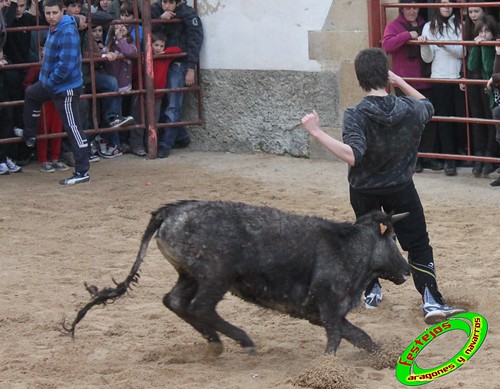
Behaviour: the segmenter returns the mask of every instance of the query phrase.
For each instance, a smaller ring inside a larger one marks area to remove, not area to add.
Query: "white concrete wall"
[[[318,61],[309,59],[309,47],[308,32],[321,30],[334,0],[295,1],[291,0],[198,0],[198,10],[204,26],[205,39],[202,51],[201,64],[202,69],[265,70],[321,71],[321,66]]]

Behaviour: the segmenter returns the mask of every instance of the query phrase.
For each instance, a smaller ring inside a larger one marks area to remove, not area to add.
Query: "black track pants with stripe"
[[[81,87],[70,89],[57,94],[51,94],[43,87],[41,82],[39,81],[26,89],[23,116],[25,131],[24,138],[36,137],[42,104],[47,101],[52,100],[57,110],[69,140],[75,160],[75,171],[81,173],[89,171],[89,162],[88,143],[81,124],[81,118],[79,110],[79,99],[82,89]]]
[[[412,180],[407,185],[392,193],[378,194],[369,194],[361,192],[350,187],[350,201],[357,218],[373,210],[383,210],[388,213],[392,211],[396,214],[409,212],[409,216],[395,223],[394,228],[397,238],[403,250],[408,251],[408,258],[415,286],[422,296],[426,286],[438,303],[444,304],[444,300],[438,289],[435,271],[433,252],[429,240],[423,206]],[[367,291],[373,287],[375,280],[368,286]]]

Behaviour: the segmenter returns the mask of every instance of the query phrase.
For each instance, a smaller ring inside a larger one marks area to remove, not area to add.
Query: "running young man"
[[[38,123],[43,102],[50,100],[54,102],[69,140],[75,160],[75,171],[72,177],[58,181],[62,185],[72,185],[90,181],[89,170],[88,142],[82,129],[79,108],[79,97],[81,93],[83,81],[82,74],[82,57],[78,29],[74,18],[64,14],[63,0],[44,0],[43,6],[46,19],[50,26],[45,45],[45,52],[39,77],[39,81],[27,88],[25,95],[25,100],[23,114],[25,128],[22,136],[29,147],[34,147]]]
[[[386,212],[402,213],[409,212],[409,216],[394,224],[395,231],[402,248],[408,252],[408,258],[416,288],[422,296],[424,319],[427,324],[437,323],[465,310],[447,306],[438,289],[435,272],[432,248],[429,241],[423,208],[412,179],[416,162],[419,142],[426,123],[433,117],[433,107],[429,100],[400,77],[390,71],[386,54],[381,49],[373,48],[360,51],[354,62],[358,82],[367,95],[357,105],[346,110],[343,125],[343,142],[336,140],[320,129],[318,113],[314,112],[302,118],[303,127],[315,138],[337,157],[349,164],[348,180],[350,187],[350,201],[357,218],[374,209],[382,209]],[[365,291],[365,305],[368,309],[377,307],[383,298],[379,282],[375,278]],[[398,97],[388,94],[386,90],[389,81],[400,89],[406,96]]]

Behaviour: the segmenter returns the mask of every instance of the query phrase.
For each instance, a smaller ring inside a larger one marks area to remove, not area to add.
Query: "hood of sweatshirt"
[[[385,96],[366,96],[356,107],[374,122],[379,124],[384,127],[391,127],[400,123],[406,116],[410,108],[407,103],[393,95],[389,95]]]
[[[64,15],[61,20],[56,26],[53,31],[53,32],[61,29],[65,26],[69,24],[73,24],[76,29],[78,30],[78,28],[76,22],[74,18],[68,15]]]

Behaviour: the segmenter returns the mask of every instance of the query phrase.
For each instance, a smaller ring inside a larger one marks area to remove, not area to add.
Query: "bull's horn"
[[[409,212],[405,212],[405,213],[396,214],[391,216],[391,222],[394,223],[399,221],[403,219],[409,215]]]

